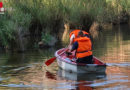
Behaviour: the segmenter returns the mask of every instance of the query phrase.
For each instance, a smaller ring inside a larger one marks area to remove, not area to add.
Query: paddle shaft
[[[66,52],[68,49],[64,50],[61,54],[60,52],[59,56]]]

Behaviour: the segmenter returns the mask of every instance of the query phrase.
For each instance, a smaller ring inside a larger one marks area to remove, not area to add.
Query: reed
[[[108,22],[110,23],[115,22],[115,19],[118,22],[120,22],[120,18],[122,18],[123,14],[125,14],[130,15],[130,0],[10,0],[5,2],[4,2],[9,9],[7,11],[5,16],[0,16],[2,19],[3,17],[5,22],[4,22],[0,20],[0,23],[7,23],[5,24],[0,24],[2,25],[1,30],[1,34],[2,38],[6,36],[2,30],[7,30],[7,28],[10,29],[11,33],[9,32],[7,32],[8,38],[3,39],[2,41],[5,40],[6,42],[13,37],[14,34],[12,33],[16,33],[18,27],[22,27],[24,32],[24,30],[29,30],[29,28],[38,23],[39,24],[36,28],[41,27],[41,33],[47,33],[47,35],[52,34],[56,34],[61,31],[60,30],[60,29],[63,24],[72,24],[76,27],[75,28],[89,27],[87,29],[92,25],[92,22],[104,23]],[[37,31],[39,29],[37,29],[33,31]],[[49,31],[51,33],[48,33],[48,29]],[[41,39],[42,41],[42,36]]]
[[[129,9],[130,1],[128,0],[93,0],[72,0],[39,0],[33,1],[35,0],[21,0],[16,2],[16,0],[13,0],[13,2],[15,9],[19,9],[20,10],[24,13],[31,13],[32,17],[33,15],[33,20],[39,20],[42,25],[45,26],[50,27],[54,24],[56,20],[62,20],[64,24],[64,22],[71,23],[69,22],[82,24],[82,18],[83,16],[89,17],[93,21],[103,22],[111,19],[112,20],[118,16],[120,16],[123,11],[129,13]],[[87,19],[85,18],[83,18],[83,19]]]

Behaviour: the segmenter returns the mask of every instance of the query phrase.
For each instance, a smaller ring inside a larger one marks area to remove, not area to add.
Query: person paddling
[[[93,62],[92,58],[93,60],[92,50],[92,44],[90,38],[86,36],[85,35],[81,29],[78,33],[78,35],[76,39],[74,39],[75,42],[73,44],[71,49],[70,50],[71,53],[73,50],[76,50],[76,58],[77,58],[76,62],[79,63],[92,64]]]
[[[70,41],[68,47],[70,50],[72,47],[73,43],[74,43],[76,38],[78,37],[78,33],[80,30],[81,29],[76,29],[72,31],[71,32],[69,35]],[[88,32],[82,30],[84,35],[88,37],[90,37],[89,34],[90,33],[86,33]]]

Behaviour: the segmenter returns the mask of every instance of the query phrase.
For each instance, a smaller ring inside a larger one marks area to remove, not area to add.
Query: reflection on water
[[[106,73],[105,72],[101,73],[80,73],[68,72],[64,70],[59,69],[58,72],[58,76],[61,77],[65,78],[65,79],[77,81],[84,80],[91,81],[102,78],[106,77]]]
[[[106,72],[102,74],[78,74],[66,72],[62,70],[59,69],[56,62],[53,63],[49,66],[43,66],[43,62],[48,59],[54,57],[54,52],[58,49],[54,48],[46,50],[30,51],[23,53],[19,53],[1,52],[0,50],[0,90],[5,90],[3,89],[12,90],[63,90],[87,90],[85,89],[94,90],[123,90],[129,90],[130,88],[130,33],[129,29],[130,30],[129,26],[124,25],[120,27],[119,26],[113,27],[113,30],[108,30],[102,31],[97,39],[93,41],[94,47],[94,56],[98,57],[99,58],[108,65],[106,69]]]
[[[62,79],[65,80],[63,79],[67,80],[71,80],[72,81],[69,85],[69,89],[82,90],[92,90],[93,89],[92,85],[96,85],[94,84],[96,79],[97,80],[103,79],[101,80],[105,79],[106,75],[105,71],[104,73],[79,73],[69,72],[59,69],[58,72],[58,78],[62,80]],[[66,84],[68,83],[67,81]],[[61,86],[60,87],[61,89]]]

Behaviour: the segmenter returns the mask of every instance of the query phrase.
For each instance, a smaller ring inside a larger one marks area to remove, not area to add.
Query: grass
[[[86,29],[89,29],[93,22],[103,23],[110,22],[114,22],[116,19],[119,23],[120,19],[124,13],[124,12],[129,15],[130,15],[130,0],[16,0],[11,0],[4,2],[5,7],[8,8],[4,15],[0,16],[2,19],[0,22],[2,26],[0,26],[0,39],[5,47],[5,45],[11,45],[8,43],[10,39],[11,40],[17,41],[16,40],[14,35],[16,34],[18,28],[21,27],[22,27],[23,33],[29,31],[29,28],[38,23],[37,27],[35,28],[41,28],[41,30],[37,29],[33,30],[34,32],[47,33],[46,36],[47,34],[50,38],[50,35],[56,35],[60,32],[61,28],[64,24],[67,24],[74,25],[74,28],[81,28],[86,27]],[[44,40],[47,39],[46,41],[49,39],[42,36],[41,35],[41,40],[44,39]],[[48,33],[48,29],[49,31],[51,33]],[[6,30],[6,34],[5,32]]]

